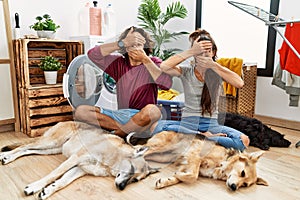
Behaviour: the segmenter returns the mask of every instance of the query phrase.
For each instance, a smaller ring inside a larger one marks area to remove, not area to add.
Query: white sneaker
[[[136,142],[137,141],[132,141],[137,139],[133,137],[136,132],[130,132],[126,137],[126,142],[131,145],[134,146]]]

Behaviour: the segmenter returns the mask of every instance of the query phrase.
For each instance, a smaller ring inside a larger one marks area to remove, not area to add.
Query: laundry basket
[[[249,66],[242,66],[243,74],[244,86],[241,88],[237,90],[237,94],[236,97],[230,95],[222,96],[221,97],[219,103],[219,112],[228,112],[235,113],[249,117],[253,117],[254,115],[255,109],[256,87],[257,71],[257,67],[256,65],[253,65]]]
[[[174,120],[178,121],[179,120],[181,119],[182,108],[184,107],[184,103],[179,101],[169,100],[158,100],[157,104],[161,106],[162,106],[162,111],[163,119]]]

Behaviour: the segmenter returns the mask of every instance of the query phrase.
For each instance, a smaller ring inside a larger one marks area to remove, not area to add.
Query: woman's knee
[[[153,135],[163,131],[173,131],[178,132],[178,131],[180,127],[180,124],[179,126],[178,121],[166,120],[158,120],[157,122],[153,123],[153,124],[150,129]]]

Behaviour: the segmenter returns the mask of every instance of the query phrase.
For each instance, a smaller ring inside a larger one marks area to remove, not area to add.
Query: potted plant
[[[37,16],[35,19],[38,21],[34,23],[34,24],[30,26],[30,28],[36,31],[39,37],[40,38],[44,38],[53,39],[55,36],[56,31],[59,27],[60,29],[60,25],[58,25],[52,20],[50,15],[46,14],[45,14],[41,17],[42,16]]]
[[[173,2],[168,5],[165,13],[162,12],[159,4],[158,0],[142,0],[142,2],[138,9],[138,18],[142,23],[138,24],[146,30],[149,31],[153,38],[156,43],[153,51],[153,55],[159,57],[164,60],[173,55],[181,49],[173,48],[168,49],[163,45],[170,42],[174,39],[176,40],[178,37],[189,33],[184,31],[178,32],[171,32],[166,29],[165,26],[170,19],[179,18],[184,19],[187,15],[187,10],[184,5],[179,2]]]
[[[41,58],[41,62],[39,64],[40,70],[41,68],[44,72],[44,73],[46,84],[56,84],[57,82],[57,71],[61,69],[62,68],[62,64],[59,61],[59,60],[50,55],[51,56],[46,56]]]

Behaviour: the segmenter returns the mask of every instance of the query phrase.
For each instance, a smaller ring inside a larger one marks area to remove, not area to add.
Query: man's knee
[[[86,117],[90,111],[91,106],[85,105],[80,105],[75,109],[74,114],[74,118],[79,120],[82,119],[86,118]]]
[[[140,111],[141,115],[141,120],[146,121],[154,121],[152,122],[158,121],[161,117],[161,113],[160,109],[155,105],[153,104],[149,104],[146,106]]]
[[[79,105],[79,106],[75,108],[74,113],[74,118],[78,118],[81,117],[82,114],[84,109],[85,109],[85,106],[83,105]]]

